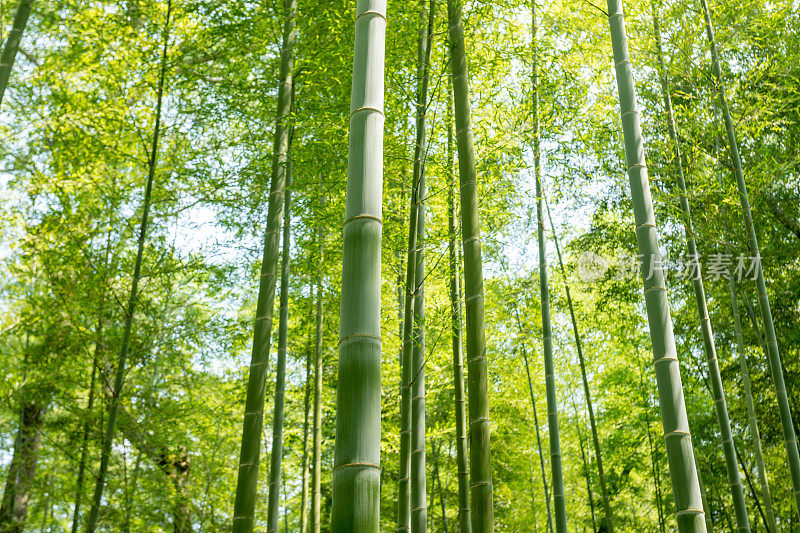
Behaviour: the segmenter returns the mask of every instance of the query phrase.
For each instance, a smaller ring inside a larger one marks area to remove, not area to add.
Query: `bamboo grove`
[[[199,0],[57,2],[51,0],[0,0],[0,461],[3,467],[0,532],[44,531],[425,532],[800,531],[800,462],[797,421],[800,393],[800,7],[794,0],[655,0],[644,2],[429,0],[274,0],[252,4]]]

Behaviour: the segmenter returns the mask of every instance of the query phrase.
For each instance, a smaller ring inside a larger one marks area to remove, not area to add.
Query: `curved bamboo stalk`
[[[284,0],[284,11],[285,19],[282,39],[280,77],[273,151],[274,151],[267,222],[258,294],[251,361],[248,378],[232,528],[235,533],[249,533],[253,530],[262,434],[268,361],[273,319],[277,264],[279,252],[278,243],[286,184],[286,167],[289,138],[288,118],[290,113],[294,63],[293,50],[296,10],[296,0]]]
[[[153,185],[158,158],[159,141],[161,130],[162,107],[166,74],[168,66],[168,50],[171,16],[171,0],[167,0],[166,20],[162,34],[163,44],[159,76],[153,135],[148,160],[148,173],[143,202],[143,207],[137,246],[137,253],[127,306],[122,342],[118,358],[102,449],[99,470],[96,480],[92,503],[87,523],[87,532],[93,533],[97,525],[116,428],[116,424],[121,398],[134,315],[139,296],[139,285],[150,212]]]
[[[0,105],[2,105],[3,98],[19,48],[23,33],[28,21],[33,0],[20,0],[15,15],[12,26],[0,56]]]
[[[356,13],[347,188],[343,243],[335,449],[332,487],[333,491],[331,529],[333,533],[354,531],[373,533],[379,532],[380,503],[381,349],[381,254],[383,157],[384,49],[386,22],[386,0],[359,0]]]
[[[629,55],[621,0],[608,0],[607,3],[625,146],[625,152],[632,197],[638,247],[643,258],[642,273],[645,301],[653,350],[655,370],[661,408],[661,412],[679,531],[684,532],[702,532],[706,531],[698,478],[682,387],[678,360],[668,302],[656,227],[646,165],[634,83]]]
[[[469,385],[468,389],[471,495],[471,514],[472,530],[476,533],[487,533],[493,531],[494,525],[490,448],[490,432],[484,311],[483,280],[477,188],[477,177],[471,119],[467,62],[462,19],[462,0],[448,0],[449,33],[456,127],[461,199],[462,244],[464,256],[464,281],[466,316],[466,347]]]
[[[708,4],[707,0],[701,0],[704,14],[707,37],[711,48],[713,72],[715,80],[715,85],[723,115],[728,144],[733,165],[750,251],[755,254],[756,266],[756,283],[760,311],[764,325],[766,340],[779,409],[785,447],[792,481],[796,511],[800,512],[800,457],[784,379],[780,354],[760,257],[760,252],[752,216],[737,139],[723,82],[721,66]]]

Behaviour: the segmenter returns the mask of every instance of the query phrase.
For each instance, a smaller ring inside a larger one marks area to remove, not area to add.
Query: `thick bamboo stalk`
[[[334,533],[356,531],[367,533],[377,533],[379,529],[380,500],[381,352],[381,252],[383,159],[384,47],[386,23],[386,0],[359,0],[356,12],[347,189],[344,226],[336,422],[331,529]]]
[[[286,183],[286,167],[289,138],[288,118],[291,110],[291,97],[293,82],[293,50],[296,10],[296,0],[284,0],[284,14],[285,18],[282,40],[280,75],[273,150],[274,153],[266,229],[254,328],[253,345],[244,411],[242,437],[234,507],[233,526],[234,533],[249,533],[253,530],[262,434],[268,360],[272,332],[277,264],[279,253],[278,245]]]
[[[709,6],[707,0],[701,0],[704,14],[707,37],[711,48],[712,62],[715,85],[723,115],[729,150],[731,157],[750,250],[755,256],[756,264],[756,283],[759,306],[764,327],[770,363],[775,387],[783,433],[783,437],[792,481],[796,511],[800,512],[800,457],[784,379],[780,354],[760,256],[760,251],[754,226],[738,144],[723,81],[719,55],[715,39]]]
[[[461,0],[448,0],[449,33],[454,100],[461,198],[462,245],[464,256],[464,281],[466,316],[466,344],[468,375],[469,439],[471,490],[471,514],[472,530],[476,533],[487,533],[493,531],[494,525],[490,448],[490,432],[484,312],[483,279],[478,204],[477,177],[471,119],[467,62],[463,28]]]
[[[669,83],[664,58],[662,41],[656,2],[654,0],[651,5],[659,66],[662,95],[667,116],[668,128],[674,152],[674,162],[678,187],[681,215],[687,246],[689,261],[696,261],[697,271],[693,273],[692,283],[696,306],[700,322],[704,351],[708,368],[715,408],[725,460],[726,470],[737,522],[737,531],[750,531],[749,518],[738,466],[727,406],[707,304],[697,248],[693,228],[680,146],[672,106]]]
[[[290,263],[291,183],[292,177],[292,167],[291,156],[287,156],[286,187],[284,199],[280,299],[277,355],[272,442],[272,449],[270,455],[270,463],[268,492],[267,533],[278,533],[280,517],[279,511],[281,499],[280,487],[281,483],[281,473],[283,454],[283,431],[285,415],[286,364],[288,337],[288,325],[289,315],[288,311]]]
[[[8,35],[0,57],[0,105],[2,105],[3,98],[19,48],[23,33],[28,21],[33,0],[20,0],[16,11],[11,30]]]
[[[642,273],[645,301],[653,350],[655,371],[661,409],[662,421],[672,484],[678,528],[681,532],[706,532],[699,486],[683,392],[671,318],[669,308],[660,252],[646,165],[634,83],[629,55],[621,0],[608,0],[607,2],[625,146],[626,159],[634,211],[638,248],[643,258]]]
[[[128,300],[121,346],[117,360],[117,364],[102,448],[99,471],[97,475],[93,498],[87,525],[87,532],[93,533],[97,526],[102,499],[116,428],[116,423],[126,371],[126,365],[135,310],[138,302],[142,263],[150,212],[153,185],[158,158],[159,141],[161,130],[162,107],[166,74],[168,66],[168,50],[170,30],[172,0],[167,0],[166,20],[162,34],[163,44],[160,67],[152,142],[148,156],[148,173],[146,182],[133,276]]]
[[[464,381],[462,343],[461,298],[459,279],[460,254],[456,253],[456,216],[454,189],[456,185],[453,170],[454,160],[451,87],[448,90],[448,138],[447,142],[448,164],[448,246],[452,344],[456,439],[456,454],[459,510],[458,515],[459,532],[471,533],[469,490],[469,475],[467,462],[468,452],[466,429],[466,405]]]

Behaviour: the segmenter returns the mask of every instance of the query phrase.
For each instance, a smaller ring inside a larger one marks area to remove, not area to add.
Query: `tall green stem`
[[[555,525],[557,533],[567,533],[567,524],[566,505],[558,422],[558,407],[556,394],[555,375],[552,345],[552,328],[551,324],[546,252],[546,244],[544,240],[543,189],[541,181],[540,152],[540,129],[538,109],[539,104],[538,85],[538,60],[536,2],[532,0],[531,4],[532,26],[532,72],[531,76],[533,99],[532,97],[534,169],[536,184],[537,208],[537,235],[539,258],[540,292],[547,406],[548,412],[548,423],[553,491],[553,500],[555,511]]]
[[[384,49],[386,22],[386,0],[359,0],[357,6],[350,116],[350,132],[347,189],[343,238],[343,248],[335,450],[334,456],[331,531],[335,533],[353,531],[376,533],[379,529],[380,502],[381,350],[381,256],[383,157]]]
[[[152,189],[157,165],[164,88],[168,63],[168,49],[170,29],[171,0],[167,0],[166,20],[162,34],[163,44],[158,84],[154,126],[151,145],[148,157],[148,174],[145,189],[134,269],[127,306],[122,342],[118,358],[102,449],[99,471],[97,475],[92,504],[87,525],[87,532],[93,533],[97,526],[102,499],[116,428],[116,423],[126,371],[126,365],[135,310],[139,295],[138,288],[139,284],[151,204]]]
[[[678,187],[681,216],[686,239],[689,260],[698,267],[692,276],[692,284],[702,333],[704,350],[708,367],[717,420],[720,430],[727,474],[735,512],[738,531],[750,531],[750,524],[736,457],[736,453],[724,391],[706,299],[692,222],[681,152],[672,106],[669,83],[664,56],[656,1],[652,1],[653,22],[660,72],[662,95],[667,116],[668,128],[674,151],[674,162]]]
[[[774,324],[761,261],[760,251],[755,230],[735,131],[723,81],[719,55],[715,39],[713,26],[707,0],[700,0],[703,8],[707,36],[711,49],[715,85],[723,115],[729,148],[750,250],[754,254],[756,263],[756,284],[760,311],[765,331],[766,341],[776,392],[785,445],[793,487],[796,511],[800,512],[800,457],[783,374],[782,365]]]
[[[25,28],[29,17],[33,0],[20,0],[16,11],[11,30],[9,34],[0,56],[0,106],[2,104],[4,93],[7,86],[23,34]]]
[[[642,272],[645,302],[648,318],[663,425],[679,532],[706,532],[698,479],[681,381],[680,372],[664,277],[651,196],[639,116],[637,109],[635,88],[629,55],[621,0],[608,0],[607,2],[625,146],[625,153],[634,211],[638,249],[643,258]]]
[[[769,484],[764,461],[762,447],[754,405],[743,336],[737,296],[733,264],[729,268],[727,277],[734,331],[738,353],[738,358],[742,383],[748,415],[748,423],[753,443],[753,447],[766,514],[765,519],[767,529],[771,532],[778,532]],[[717,177],[721,190],[723,185],[720,165],[717,164]],[[730,246],[726,241],[725,246],[725,254],[729,257],[733,256]],[[719,164],[719,140],[715,137],[716,156]],[[724,220],[727,212],[726,206],[722,203],[721,213]]]
[[[440,500],[442,527],[444,533],[448,533],[445,499],[439,472],[438,459],[438,453],[435,441],[431,440],[433,474]]]
[[[308,525],[308,512],[309,460],[309,417],[311,409],[310,403],[311,391],[311,371],[312,351],[309,345],[309,349],[306,359],[306,363],[304,389],[304,409],[302,462],[301,471],[301,499],[299,523],[299,533],[306,533]]]
[[[436,0],[431,0],[426,17],[425,6],[427,0],[419,0],[420,20],[418,44],[418,69],[419,85],[416,104],[417,128],[414,168],[415,177],[418,184],[417,229],[417,242],[414,311],[414,339],[412,355],[411,448],[411,527],[414,533],[424,533],[427,529],[427,518],[426,450],[425,437],[426,429],[425,336],[425,295],[424,288],[425,268],[424,253],[426,208],[425,204],[426,190],[425,178],[426,120],[430,61]]]
[[[323,287],[322,280],[325,232],[324,226],[320,224],[317,230],[318,249],[316,289],[315,332],[314,365],[314,398],[313,421],[313,460],[311,515],[311,533],[319,533],[321,528],[321,518],[320,514],[321,500],[321,460],[322,430],[321,426],[322,410],[322,376],[323,372],[322,361],[323,321]]]
[[[277,356],[272,444],[270,459],[267,528],[268,533],[278,533],[280,516],[279,512],[281,497],[280,489],[281,481],[281,470],[283,454],[283,430],[285,414],[284,410],[286,382],[286,361],[288,337],[288,301],[290,265],[290,221],[292,166],[291,157],[287,156],[286,185],[283,214],[283,226],[281,272],[280,301]]]
[[[459,531],[463,533],[471,533],[469,490],[469,475],[467,462],[468,452],[466,429],[465,397],[462,344],[461,307],[461,293],[459,283],[460,254],[456,254],[456,215],[454,190],[456,185],[453,170],[454,158],[452,112],[452,88],[448,88],[448,135],[447,139],[448,169],[448,245],[452,343],[456,438],[456,453],[459,511]]]
[[[525,342],[523,340],[520,345],[526,371],[529,391],[535,428],[540,467],[547,512],[548,532],[553,533],[553,523],[550,498],[546,473],[546,469],[537,412],[533,386]],[[514,306],[515,318],[520,335],[524,335],[522,324],[515,301]]]
[[[483,278],[478,205],[477,176],[469,99],[469,84],[462,16],[462,0],[448,0],[449,38],[451,71],[454,91],[454,101],[461,199],[462,244],[464,255],[464,281],[466,316],[466,344],[468,375],[469,441],[471,486],[471,514],[472,530],[476,533],[488,533],[494,531],[493,492],[491,474],[489,410],[484,312]]]
[[[591,475],[585,449],[583,436],[581,431],[577,408],[573,405],[573,407],[578,438],[587,489],[588,502],[589,502],[593,528],[593,532],[597,533],[597,526],[594,503],[594,497],[591,485]]]
[[[664,533],[665,529],[665,524],[664,513],[662,507],[662,497],[660,469],[656,450],[653,443],[649,413],[650,408],[649,397],[644,379],[644,372],[640,370],[640,386],[642,393],[644,405],[645,422],[646,432],[651,462],[651,467],[655,484],[656,494],[656,503],[659,522],[659,529],[660,533]]]
[[[574,335],[581,373],[584,395],[586,401],[592,435],[592,440],[597,463],[598,475],[603,501],[607,532],[613,533],[613,517],[607,487],[598,432],[586,369],[581,339],[579,334],[576,317],[562,256],[560,251],[559,240],[554,226],[546,196],[544,200],[556,250],[561,274],[564,281],[564,286]]]
[[[286,184],[286,168],[289,139],[288,119],[291,109],[291,97],[293,82],[293,50],[296,10],[296,0],[284,0],[284,10],[285,18],[282,41],[280,75],[273,150],[274,154],[271,179],[267,226],[265,235],[254,329],[252,356],[248,379],[234,509],[233,526],[234,533],[248,533],[253,530],[262,434],[268,360],[273,322],[274,302],[279,245],[278,244]]]

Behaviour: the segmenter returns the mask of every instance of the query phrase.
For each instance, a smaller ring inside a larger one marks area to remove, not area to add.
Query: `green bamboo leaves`
[[[462,17],[462,0],[448,0],[450,60],[454,92],[455,118],[461,192],[462,243],[464,256],[464,281],[466,316],[466,344],[468,375],[468,386],[471,493],[471,512],[472,530],[476,533],[485,533],[493,531],[494,525],[490,451],[490,434],[486,347],[484,320],[483,278],[478,207],[477,180],[469,98],[469,89],[466,53]]]
[[[723,112],[724,123],[743,215],[749,248],[756,257],[756,283],[759,306],[764,327],[768,354],[777,397],[785,447],[793,486],[796,511],[800,512],[800,457],[784,379],[781,359],[768,295],[762,266],[760,260],[760,251],[755,231],[736,134],[727,100],[709,6],[706,0],[701,0],[704,14],[707,35],[711,50],[715,88],[718,94],[720,106]]]
[[[706,357],[715,405],[717,419],[720,430],[729,484],[731,491],[737,523],[737,531],[750,531],[749,519],[741,481],[739,477],[739,471],[735,447],[733,440],[723,385],[717,358],[716,348],[709,315],[702,276],[699,270],[692,280],[693,289],[702,333],[704,350]],[[660,72],[662,94],[667,117],[668,127],[674,151],[674,163],[680,198],[681,216],[684,228],[689,259],[696,260],[698,255],[683,168],[681,151],[672,107],[672,103],[664,59],[661,35],[656,3],[652,2],[654,28]]]
[[[33,0],[20,0],[16,11],[11,30],[7,38],[0,57],[0,106],[2,104],[4,93],[7,86],[23,34],[25,28],[29,17]]]
[[[381,303],[381,257],[384,100],[384,69],[386,14],[386,0],[359,0],[356,12],[347,187],[344,229],[339,341],[339,353],[331,531],[377,533],[379,529],[381,390],[381,333],[380,329]]]
[[[656,229],[640,124],[636,103],[636,94],[629,55],[621,0],[608,0],[607,4],[625,146],[625,153],[634,210],[637,243],[643,258],[642,273],[645,301],[654,356],[654,362],[663,426],[676,510],[676,519],[680,532],[706,531],[699,486],[684,398],[676,349],[663,272],[658,266],[661,260]]]
[[[293,50],[296,10],[296,0],[284,0],[285,18],[281,54],[280,81],[276,114],[276,124],[273,149],[274,153],[267,222],[254,327],[253,347],[247,388],[233,521],[233,533],[248,533],[253,530],[266,388],[267,366],[273,320],[274,299],[279,248],[278,244],[286,183],[287,156],[289,144],[288,118],[290,113],[294,63]]]

